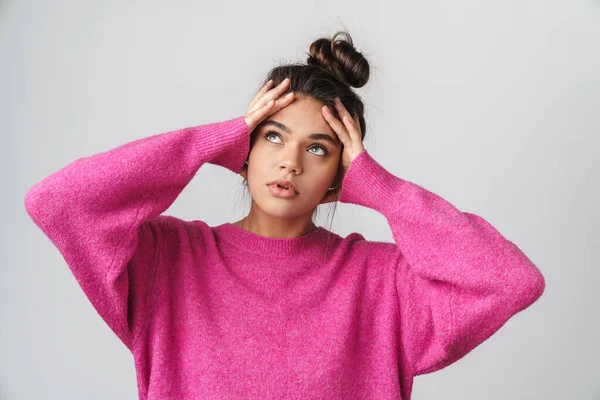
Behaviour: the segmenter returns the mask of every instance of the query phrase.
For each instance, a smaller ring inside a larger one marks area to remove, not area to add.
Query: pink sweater
[[[514,315],[538,300],[545,288],[545,278],[522,251],[479,215],[459,211],[442,197],[388,172],[364,150],[354,159],[343,180],[340,202],[366,206],[385,215],[396,243],[369,241],[357,232],[342,237],[321,227],[298,238],[266,238],[227,223],[212,227],[199,220],[187,221],[163,214],[206,162],[240,172],[249,150],[249,130],[242,115],[234,119],[153,135],[73,162],[33,186],[24,197],[28,215],[59,250],[85,294],[104,321],[134,355],[139,399],[410,399],[414,376],[430,373],[456,362],[492,335]]]

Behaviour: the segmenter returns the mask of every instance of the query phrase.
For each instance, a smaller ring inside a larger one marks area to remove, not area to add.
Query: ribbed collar
[[[217,240],[223,240],[245,251],[268,257],[279,257],[309,255],[322,256],[326,250],[328,236],[329,234],[329,254],[340,237],[336,234],[320,226],[308,233],[299,237],[291,238],[271,238],[259,235],[245,230],[231,223],[226,223],[211,228]]]

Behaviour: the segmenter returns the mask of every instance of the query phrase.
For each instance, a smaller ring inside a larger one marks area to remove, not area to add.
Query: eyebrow
[[[328,142],[335,146],[337,146],[339,142],[330,135],[323,133],[313,133],[308,136],[310,139],[327,141]],[[280,129],[289,134],[293,132],[285,125],[279,122],[272,120],[267,120],[262,122],[263,126],[271,125],[276,127]]]

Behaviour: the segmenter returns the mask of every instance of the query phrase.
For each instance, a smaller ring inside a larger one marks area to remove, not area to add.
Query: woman
[[[60,251],[89,300],[134,356],[140,399],[276,399],[409,399],[415,375],[430,373],[454,363],[495,333],[508,319],[537,300],[546,287],[542,274],[517,246],[505,238],[482,217],[459,210],[434,193],[390,173],[372,158],[363,145],[365,126],[362,101],[350,88],[364,86],[369,76],[368,62],[354,47],[350,36],[342,32],[329,39],[320,39],[311,44],[307,65],[285,65],[273,69],[243,115],[226,121],[185,128],[137,140],[107,151],[77,160],[30,188],[25,200],[27,212]],[[211,227],[201,220],[187,221],[163,214],[206,162],[227,168],[245,178],[252,196],[251,212],[242,220]],[[395,243],[367,241],[357,232],[343,238],[311,221],[318,204],[338,201],[368,207],[383,213],[391,228]]]

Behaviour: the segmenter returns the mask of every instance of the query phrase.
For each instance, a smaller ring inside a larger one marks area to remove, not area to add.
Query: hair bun
[[[314,41],[310,46],[307,64],[319,66],[325,69],[330,73],[343,82],[355,88],[359,88],[365,85],[369,78],[369,65],[367,60],[355,48],[350,34],[341,30],[335,34],[332,39],[320,38]],[[338,35],[343,37],[338,39]]]

